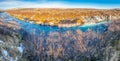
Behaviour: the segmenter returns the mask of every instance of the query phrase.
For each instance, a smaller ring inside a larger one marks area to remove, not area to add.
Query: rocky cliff
[[[3,61],[16,61],[21,60],[23,51],[23,47],[21,42],[22,40],[21,39],[21,35],[17,32],[15,31],[19,30],[15,28],[16,26],[12,24],[10,26],[9,24],[11,23],[7,23],[0,21],[0,60]],[[12,27],[13,26],[15,27]]]

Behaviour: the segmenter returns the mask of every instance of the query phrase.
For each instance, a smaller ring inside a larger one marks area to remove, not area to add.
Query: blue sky
[[[104,9],[111,8],[109,9],[114,8],[120,8],[120,0],[0,0],[0,9],[4,9],[19,8],[96,8],[100,9],[98,8],[102,9],[103,8]]]

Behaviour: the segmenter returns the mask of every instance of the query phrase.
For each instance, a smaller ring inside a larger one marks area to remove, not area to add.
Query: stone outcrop
[[[21,60],[23,51],[23,46],[21,42],[21,38],[20,34],[9,28],[10,27],[0,25],[0,61],[16,61]]]
[[[24,47],[22,41],[22,37],[20,33],[21,29],[21,26],[14,21],[4,21],[7,19],[8,20],[10,19],[4,18],[4,16],[0,16],[0,61],[22,61],[20,60],[24,61],[26,59],[22,58],[23,52]]]

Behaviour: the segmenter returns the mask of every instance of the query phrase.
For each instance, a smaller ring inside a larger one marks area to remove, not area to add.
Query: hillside
[[[16,18],[20,19],[21,20],[27,21],[27,22],[39,24],[44,25],[53,25],[61,27],[68,27],[80,25],[87,24],[97,23],[103,21],[109,20],[116,19],[120,18],[120,10],[118,9],[81,9],[83,8],[79,9],[66,9],[50,8],[23,8],[19,9],[14,9],[6,10],[7,13],[8,11],[8,13]]]

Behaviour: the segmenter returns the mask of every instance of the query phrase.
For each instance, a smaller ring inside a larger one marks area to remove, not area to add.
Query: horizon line
[[[119,8],[120,4],[110,4],[112,5],[108,4],[102,4],[88,3],[81,3],[77,4],[73,3],[72,5],[72,3],[60,2],[51,2],[43,3],[39,3],[35,2],[37,3],[33,2],[29,2],[17,1],[10,2],[6,1],[8,2],[0,2],[0,9],[8,9],[21,8],[89,8],[102,9],[109,9],[120,8],[120,6]]]
[[[6,10],[19,9],[120,9],[120,8],[98,8],[88,7],[90,8],[84,7],[85,8],[81,7],[64,7],[66,8],[62,7],[64,8],[60,7],[61,8],[57,7],[21,7],[19,8],[13,8],[1,9],[0,10]]]

